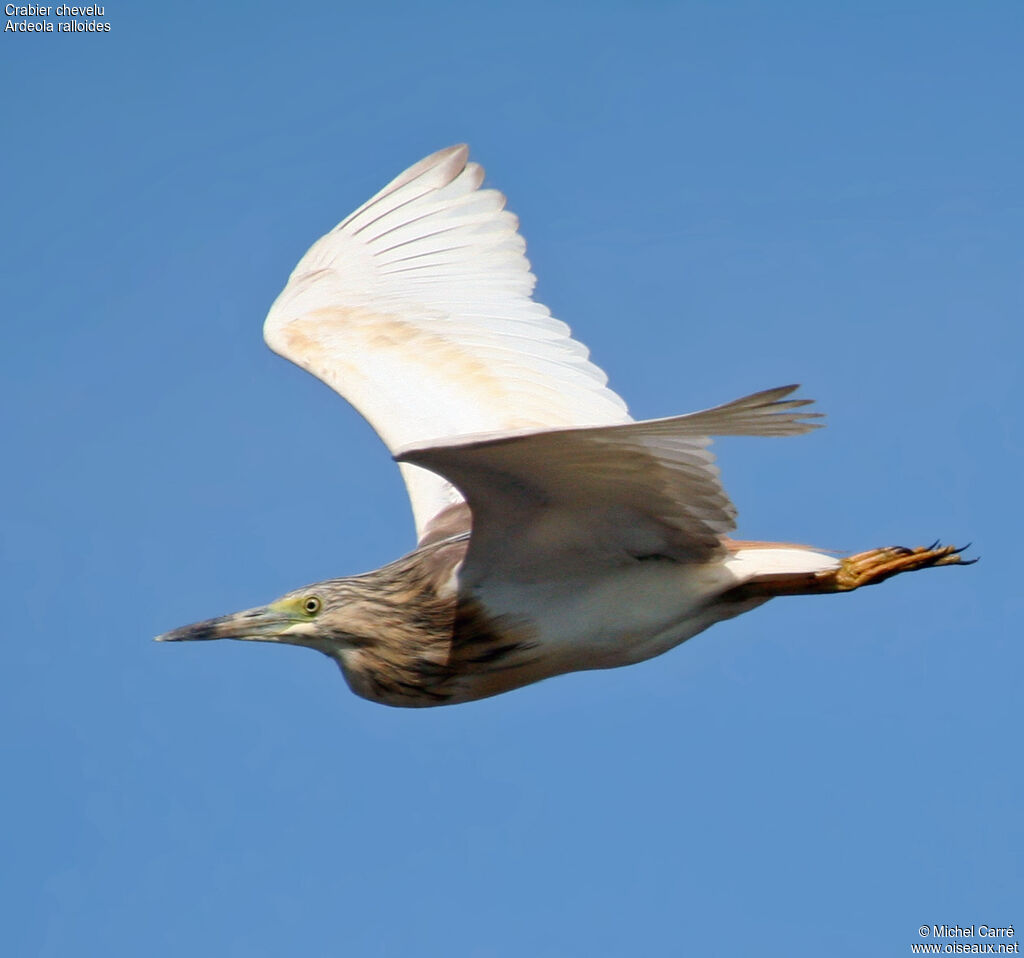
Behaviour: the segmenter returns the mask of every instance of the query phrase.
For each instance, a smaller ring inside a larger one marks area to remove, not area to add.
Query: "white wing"
[[[324,381],[352,403],[372,425],[393,453],[409,445],[440,444],[466,434],[609,424],[630,421],[624,402],[606,386],[607,376],[588,360],[587,348],[571,338],[569,328],[530,298],[535,284],[515,216],[504,210],[505,196],[494,190],[481,190],[483,168],[467,161],[467,147],[458,145],[431,155],[407,170],[315,244],[301,260],[268,314],[263,333],[270,348]],[[461,498],[457,491],[438,475],[405,463],[401,465],[420,537],[432,517]]]
[[[708,447],[711,435],[792,436],[815,428],[813,413],[796,412],[811,401],[786,399],[795,385],[766,391],[687,416],[591,428],[578,428],[465,441],[440,447],[414,448],[400,452],[398,458],[439,472],[460,488],[472,512],[472,536],[461,582],[471,590],[492,575],[502,581],[565,581],[581,570],[591,577],[595,565],[620,566],[639,561],[666,559],[678,562],[705,562],[724,552],[723,536],[734,528],[735,509],[722,487]]]

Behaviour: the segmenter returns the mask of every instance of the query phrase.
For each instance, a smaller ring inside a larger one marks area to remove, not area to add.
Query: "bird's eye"
[[[305,598],[303,602],[303,609],[306,614],[311,616],[317,614],[321,608],[321,600],[316,596],[312,595]]]

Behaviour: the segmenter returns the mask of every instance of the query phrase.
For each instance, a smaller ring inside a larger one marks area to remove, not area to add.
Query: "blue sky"
[[[347,4],[107,4],[108,35],[0,35],[4,112],[0,174],[3,313],[2,577],[6,624],[0,672],[3,952],[13,955],[822,955],[906,954],[922,923],[1024,925],[1019,554],[1023,10],[1019,3]],[[892,543],[975,542],[978,566],[913,575],[849,596],[779,600],[633,669],[568,676],[474,705],[424,711],[391,710],[354,698],[329,660],[301,650],[233,643],[157,646],[151,636],[187,622],[261,603],[309,581],[376,568],[412,546],[412,522],[397,471],[369,427],[328,389],[264,348],[261,321],[292,267],[310,243],[410,162],[464,140],[520,216],[543,301],[573,326],[639,418],[686,412],[780,383],[800,382],[829,415],[829,429],[791,440],[727,440],[717,448],[744,535],[854,550]]]

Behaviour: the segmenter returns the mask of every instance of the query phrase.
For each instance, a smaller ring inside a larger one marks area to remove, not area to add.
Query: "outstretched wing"
[[[452,482],[465,497],[472,512],[472,534],[462,581],[470,590],[487,578],[524,581],[564,580],[598,565],[622,565],[640,560],[707,561],[724,551],[722,537],[734,528],[736,511],[721,485],[708,447],[711,435],[786,436],[815,429],[816,414],[801,411],[811,400],[786,400],[797,387],[789,386],[766,391],[687,416],[599,427],[566,429],[472,440],[442,446],[409,448],[396,457],[434,470]]]
[[[531,295],[535,284],[515,215],[504,210],[505,196],[492,189],[480,189],[485,171],[468,160],[465,145],[438,151],[407,170],[310,248],[293,272],[265,320],[264,335],[269,347],[327,383],[356,407],[394,453],[408,445],[442,444],[467,434],[610,424],[630,421],[624,402],[606,386],[607,376],[588,360],[588,350]],[[432,517],[461,498],[455,489],[438,475],[404,462],[402,468],[420,537]]]

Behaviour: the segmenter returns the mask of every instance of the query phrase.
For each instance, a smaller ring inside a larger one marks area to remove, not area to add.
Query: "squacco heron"
[[[473,701],[566,672],[623,666],[658,656],[712,625],[779,596],[847,592],[911,570],[965,563],[954,546],[886,547],[843,558],[800,545],[732,540],[736,511],[722,487],[708,447],[712,436],[791,436],[817,427],[807,399],[789,399],[796,386],[772,389],[689,415],[636,422],[568,328],[531,296],[535,284],[517,222],[499,191],[481,188],[484,173],[461,145],[435,153],[404,172],[309,249],[270,309],[263,331],[269,347],[330,385],[365,415],[399,463],[411,500],[418,539],[416,550],[375,572],[316,583],[261,607],[180,628],[159,637],[162,642],[227,638],[292,644],[320,651],[337,661],[353,692],[392,706],[429,706]]]

